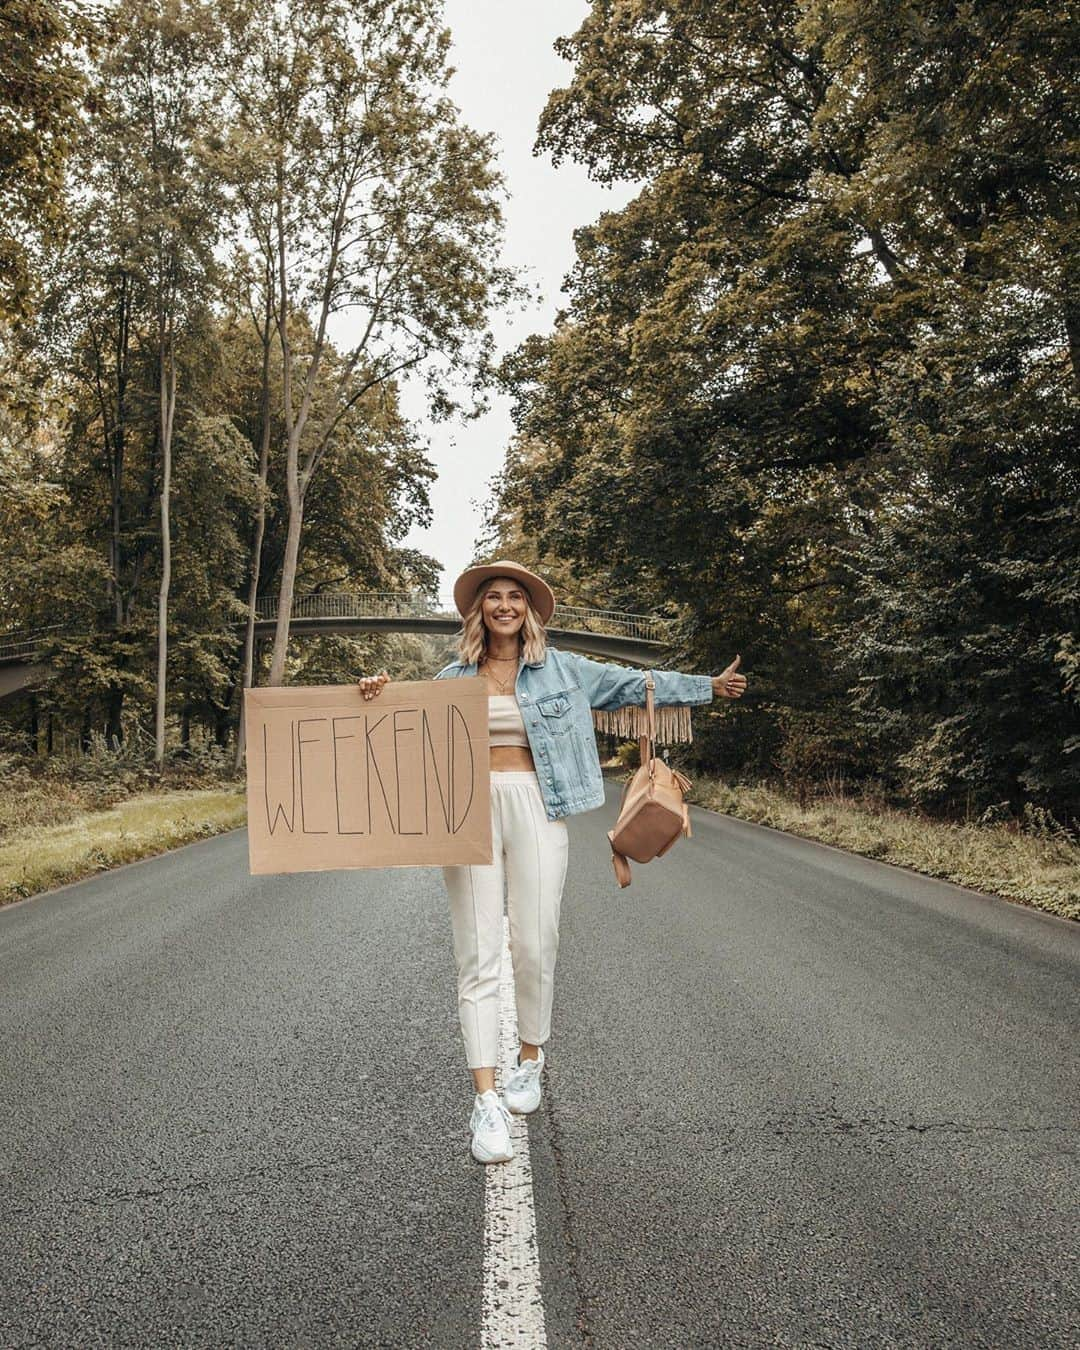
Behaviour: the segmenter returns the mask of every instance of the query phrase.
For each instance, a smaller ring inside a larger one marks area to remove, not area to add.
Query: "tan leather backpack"
[[[627,858],[644,863],[665,854],[681,835],[691,836],[689,809],[682,796],[693,786],[690,779],[653,754],[655,733],[654,680],[646,675],[646,735],[640,738],[641,764],[625,787],[616,824],[607,834],[612,848],[612,862],[620,888],[627,887],[632,879]]]

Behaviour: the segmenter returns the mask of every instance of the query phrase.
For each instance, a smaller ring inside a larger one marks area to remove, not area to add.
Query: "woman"
[[[493,863],[444,867],[458,976],[459,1019],[476,1092],[470,1121],[472,1156],[485,1163],[512,1159],[509,1112],[530,1113],[540,1105],[543,1044],[549,1038],[561,899],[568,858],[567,816],[598,807],[606,800],[591,711],[645,704],[645,671],[600,662],[546,645],[545,629],[555,609],[555,594],[541,577],[511,561],[466,568],[454,585],[454,601],[464,621],[458,636],[458,659],[440,670],[434,678],[481,676],[488,683]],[[505,880],[520,1048],[501,1100],[495,1089]],[[653,670],[655,706],[703,704],[718,695],[737,699],[747,687],[736,658],[723,674],[714,677]],[[376,696],[390,677],[384,672],[358,681],[365,699]]]

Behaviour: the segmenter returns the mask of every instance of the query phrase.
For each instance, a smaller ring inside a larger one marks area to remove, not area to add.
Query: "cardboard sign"
[[[256,874],[371,867],[418,866],[492,862],[487,685],[479,676],[446,680],[388,682],[374,699],[365,700],[355,685],[247,689],[244,695],[250,873]]]

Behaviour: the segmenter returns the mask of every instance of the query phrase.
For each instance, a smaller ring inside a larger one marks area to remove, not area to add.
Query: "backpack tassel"
[[[611,711],[593,709],[592,714],[596,729],[621,739],[632,740],[639,739],[647,734],[647,712],[645,707],[629,704]],[[668,745],[681,742],[690,743],[692,738],[691,704],[654,706],[655,743]]]
[[[671,769],[672,776],[676,781],[684,794],[688,793],[692,787],[692,781],[678,769]],[[689,833],[689,823],[687,819],[687,833]]]

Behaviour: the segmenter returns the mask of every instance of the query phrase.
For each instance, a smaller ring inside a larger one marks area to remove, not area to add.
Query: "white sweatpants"
[[[498,1066],[499,991],[503,937],[503,901],[505,888],[519,1040],[541,1046],[550,1036],[554,970],[558,946],[561,899],[568,861],[568,828],[565,819],[548,820],[535,771],[494,771],[490,774],[493,863],[445,866],[443,872],[448,894],[458,978],[458,1010],[469,1068]]]

